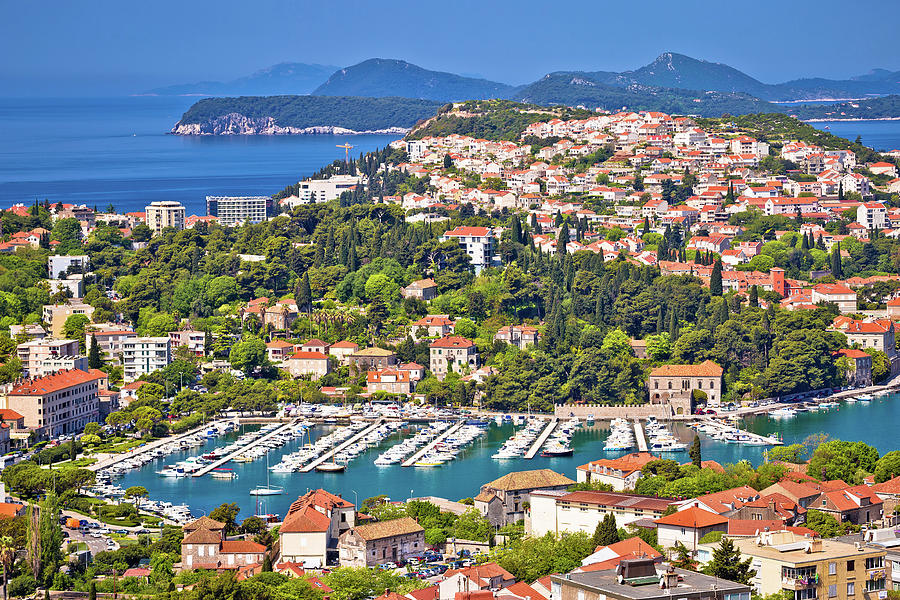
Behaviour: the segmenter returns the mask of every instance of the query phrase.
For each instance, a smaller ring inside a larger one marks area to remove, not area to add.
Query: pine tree
[[[718,547],[714,548],[712,560],[704,567],[704,573],[726,580],[748,585],[756,573],[751,567],[751,559],[741,560],[741,552],[735,548],[733,541],[727,537],[723,537]]]
[[[690,447],[689,454],[691,461],[693,465],[698,467],[702,467],[702,461],[701,448],[699,436],[696,433],[694,439]]]
[[[103,363],[98,343],[95,334],[91,333],[91,347],[88,356],[88,367],[91,369],[102,369]]]
[[[710,282],[710,294],[713,296],[722,296],[722,262],[717,258],[712,270]]]
[[[751,307],[759,307],[758,296],[758,289],[756,285],[752,285],[749,292],[748,305]]]
[[[600,546],[607,546],[619,542],[620,540],[614,515],[611,513],[607,513],[603,520],[599,522],[595,530],[592,541],[595,547]]]

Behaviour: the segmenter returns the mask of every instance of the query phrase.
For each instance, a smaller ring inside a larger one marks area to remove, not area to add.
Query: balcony
[[[811,576],[795,577],[782,577],[782,588],[795,591],[815,587],[818,583],[817,577],[814,575]]]

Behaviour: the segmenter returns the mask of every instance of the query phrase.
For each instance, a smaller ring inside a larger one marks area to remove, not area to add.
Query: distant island
[[[332,96],[280,96],[258,97],[249,96],[234,98],[208,98],[195,103],[172,128],[171,133],[178,135],[271,135],[388,133],[403,134],[418,122],[434,115],[442,103],[430,100],[388,97],[384,98],[371,98]]]

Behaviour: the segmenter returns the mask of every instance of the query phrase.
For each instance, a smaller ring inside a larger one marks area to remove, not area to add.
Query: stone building
[[[524,519],[530,499],[531,492],[538,490],[564,490],[576,482],[549,469],[539,469],[526,471],[512,472],[481,486],[480,493],[474,498],[475,508],[495,526],[503,526]]]
[[[319,568],[333,563],[338,555],[337,545],[340,535],[355,526],[356,512],[354,504],[338,496],[321,489],[309,491],[292,503],[279,530],[280,557],[282,561],[301,563],[308,568]]]
[[[228,540],[225,536],[225,524],[204,516],[184,526],[185,535],[181,543],[181,570],[203,569],[220,570],[234,570],[251,565],[263,563],[266,550],[266,546],[247,540]]]
[[[843,349],[835,353],[836,358],[843,357],[847,359],[850,368],[846,374],[848,384],[852,386],[865,387],[872,385],[872,356],[861,350],[855,349]]]
[[[517,347],[524,350],[527,346],[531,345],[536,346],[539,341],[539,333],[536,327],[525,325],[510,325],[500,328],[494,337],[494,341],[501,341]]]
[[[377,347],[370,347],[353,353],[350,357],[350,365],[357,372],[382,369],[393,366],[397,364],[397,359],[396,354],[392,351]]]
[[[477,348],[474,342],[465,338],[457,336],[448,336],[435,341],[430,344],[430,370],[440,381],[451,371],[459,371],[466,367],[473,370],[478,368],[478,359]]]
[[[436,283],[431,279],[425,279],[416,281],[401,289],[401,295],[405,298],[417,298],[425,301],[429,301],[435,298],[438,294],[438,289]]]
[[[678,397],[691,397],[693,391],[697,390],[702,392],[707,396],[707,406],[718,406],[721,402],[723,368],[709,360],[698,365],[679,365],[675,364],[663,365],[652,370],[648,382],[651,402],[663,401]]]
[[[352,528],[340,535],[338,545],[340,566],[367,567],[399,560],[405,560],[409,557],[421,555],[425,549],[424,528],[411,518],[405,517],[398,519],[373,523]]]
[[[26,427],[35,431],[40,437],[52,437],[81,432],[88,422],[99,422],[98,378],[94,375],[80,370],[63,371],[43,377],[23,380],[15,384],[12,390],[5,397],[2,408],[11,409],[24,417],[24,423]]]

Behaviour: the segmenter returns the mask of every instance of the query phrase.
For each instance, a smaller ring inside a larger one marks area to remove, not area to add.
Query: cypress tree
[[[358,259],[355,245],[351,244],[349,247],[347,262],[347,267],[351,272],[357,270],[359,266],[359,262]]]
[[[842,268],[840,252],[840,242],[836,242],[832,251],[831,262],[831,272],[834,277],[838,279],[842,279]]]
[[[722,265],[721,261],[717,259],[712,270],[710,282],[710,294],[713,296],[722,296]]]
[[[806,233],[805,232],[802,236],[801,245],[801,251],[806,252],[809,248],[809,244]]]
[[[608,512],[601,522],[599,522],[595,530],[592,542],[595,547],[600,546],[607,546],[616,543],[620,540],[614,515]]]
[[[678,321],[677,316],[675,310],[670,310],[669,315],[669,333],[671,342],[677,341],[678,333]]]
[[[96,335],[92,333],[91,336],[91,347],[88,356],[88,367],[91,369],[101,369],[103,365],[102,357],[101,357]]]
[[[518,243],[522,243],[522,231],[518,216],[513,216],[511,226],[511,237],[513,242]]]
[[[665,327],[664,314],[664,310],[662,305],[659,305],[657,311],[656,333],[660,334],[664,331]]]
[[[642,235],[647,235],[650,231],[649,217],[645,216],[643,226]]]
[[[566,245],[570,242],[569,235],[569,229],[567,223],[563,223],[561,227],[557,242],[557,246],[556,251],[558,255],[566,255]]]
[[[759,307],[758,298],[758,289],[756,285],[751,286],[749,293],[748,305],[752,307]]]
[[[300,282],[295,290],[295,299],[299,310],[309,310],[311,306],[312,295],[309,281],[308,272],[305,272]]]
[[[696,433],[689,450],[689,455],[691,459],[692,464],[697,467],[702,467],[702,458],[700,441],[699,437]]]

